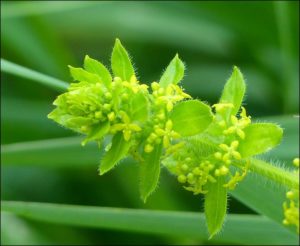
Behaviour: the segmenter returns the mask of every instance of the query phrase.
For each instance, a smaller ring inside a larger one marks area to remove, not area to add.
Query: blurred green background
[[[245,104],[249,113],[254,119],[267,120],[281,124],[286,130],[282,145],[264,157],[284,161],[288,164],[294,157],[299,156],[299,67],[299,1],[222,1],[134,2],[79,2],[48,1],[17,2],[1,1],[1,44],[2,58],[65,81],[71,81],[67,65],[78,67],[82,65],[83,59],[86,54],[101,61],[109,67],[111,53],[115,38],[119,38],[131,55],[140,81],[147,83],[158,80],[163,70],[177,52],[188,68],[182,85],[192,96],[213,104],[217,102],[224,84],[231,72],[233,65],[237,65],[245,75],[247,86],[247,95]],[[15,146],[22,148],[23,144],[11,145],[15,143],[40,140],[47,140],[33,144],[40,147],[38,151],[25,148],[17,155],[12,151],[13,158],[2,157],[1,188],[2,200],[16,200],[116,207],[185,211],[202,211],[202,197],[194,196],[180,187],[175,179],[163,170],[159,188],[150,198],[146,205],[139,200],[138,187],[138,167],[130,158],[105,176],[98,176],[97,170],[101,154],[93,143],[82,149],[77,138],[55,140],[55,145],[44,149],[50,139],[76,136],[73,132],[62,128],[45,117],[53,108],[52,103],[58,92],[31,81],[11,75],[1,73],[1,149],[9,150]],[[18,226],[24,230],[31,230],[32,236],[7,236],[8,242],[32,243],[37,242],[76,244],[143,244],[195,244],[208,243],[180,237],[156,236],[125,232],[76,228],[63,226],[56,226],[13,218],[7,218],[7,226]],[[233,198],[230,198],[229,213],[256,213]]]

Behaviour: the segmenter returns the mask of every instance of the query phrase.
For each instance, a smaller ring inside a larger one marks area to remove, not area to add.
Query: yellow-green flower
[[[123,111],[119,112],[119,113],[123,122],[124,123],[117,123],[112,126],[111,127],[111,132],[123,131],[123,135],[125,140],[128,141],[131,137],[132,132],[136,131],[141,131],[141,127],[139,125],[132,123],[128,115]]]

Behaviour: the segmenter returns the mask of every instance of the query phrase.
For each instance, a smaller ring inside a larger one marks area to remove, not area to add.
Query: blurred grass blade
[[[38,15],[50,13],[59,12],[71,11],[78,8],[80,9],[84,7],[89,6],[86,2],[67,2],[65,1],[54,4],[50,1],[45,1],[43,2],[35,2],[37,3],[33,4],[30,2],[20,2],[10,3],[8,4],[4,3],[2,7],[6,10],[5,11],[1,11],[1,17],[4,18],[17,18],[34,15]],[[93,2],[89,2],[90,5]]]
[[[267,179],[257,174],[249,173],[244,180],[237,185],[236,189],[229,192],[233,197],[245,204],[252,209],[257,212],[264,215],[277,222],[283,227],[282,222],[284,216],[282,206],[285,199],[286,188],[278,185]]]
[[[65,205],[40,203],[1,201],[1,209],[27,218],[45,222],[75,226],[110,229],[146,233],[160,235],[180,235],[183,237],[206,240],[207,238],[204,215],[199,213],[185,212],[173,212],[140,210],[133,209],[96,207],[72,205]],[[264,217],[253,215],[228,215],[226,227],[221,236],[217,236],[210,241],[217,242],[243,244],[275,244],[284,245],[297,244],[297,236],[292,234],[288,231],[273,223]]]
[[[1,58],[1,71],[21,77],[43,84],[57,90],[57,91],[62,92],[60,91],[65,91],[69,84],[65,82],[49,76],[35,71],[16,64]]]
[[[10,144],[1,146],[1,163],[9,165],[27,165],[32,166],[36,165],[41,166],[53,166],[64,167],[69,166],[73,168],[77,166],[83,167],[89,164],[97,167],[101,154],[101,149],[100,151],[95,143],[88,144],[84,147],[81,146],[82,137],[68,137],[65,138],[42,140],[19,143]]]
[[[45,235],[42,235],[26,221],[12,213],[6,212],[2,212],[1,210],[1,224],[6,226],[1,226],[1,245],[28,245],[32,244],[37,245],[46,244],[50,244],[52,243],[43,236]],[[17,231],[17,235],[16,237],[16,233]]]

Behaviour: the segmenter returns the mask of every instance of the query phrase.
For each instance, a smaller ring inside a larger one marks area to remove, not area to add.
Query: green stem
[[[271,180],[288,187],[291,188],[299,189],[299,177],[295,174],[282,168],[273,165],[267,162],[257,159],[251,158],[250,160],[250,164],[249,169],[254,172],[263,176]],[[232,164],[240,168],[241,168],[245,166],[245,162],[237,162]]]
[[[13,63],[4,59],[1,58],[1,71],[18,76],[24,78],[32,80],[44,85],[46,85],[60,92],[65,92],[68,87],[68,83],[49,76],[24,67]]]

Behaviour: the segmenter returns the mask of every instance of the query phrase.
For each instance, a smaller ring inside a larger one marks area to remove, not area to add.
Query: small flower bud
[[[101,111],[97,111],[96,113],[95,111],[95,118],[100,119],[104,116],[103,115]]]
[[[188,169],[188,165],[184,164],[181,166],[181,168],[183,171],[187,171]]]
[[[109,100],[112,99],[112,94],[110,92],[106,92],[104,96],[105,96],[105,98]]]
[[[295,197],[295,195],[293,191],[289,191],[286,193],[286,197],[289,199],[294,199]]]
[[[295,158],[293,161],[293,164],[297,167],[299,167],[299,158]]]
[[[229,170],[225,165],[224,167],[224,165],[219,169],[220,171],[220,175],[226,176],[224,175],[228,174]]]
[[[221,160],[222,158],[222,154],[220,152],[216,152],[214,155],[216,159]]]
[[[114,112],[110,112],[107,116],[109,121],[114,121],[115,119],[115,113]]]
[[[144,149],[145,152],[148,153],[152,152],[154,148],[152,145],[148,144],[147,144]]]
[[[185,183],[187,179],[185,175],[179,175],[177,179],[178,179],[178,182],[183,183]]]

